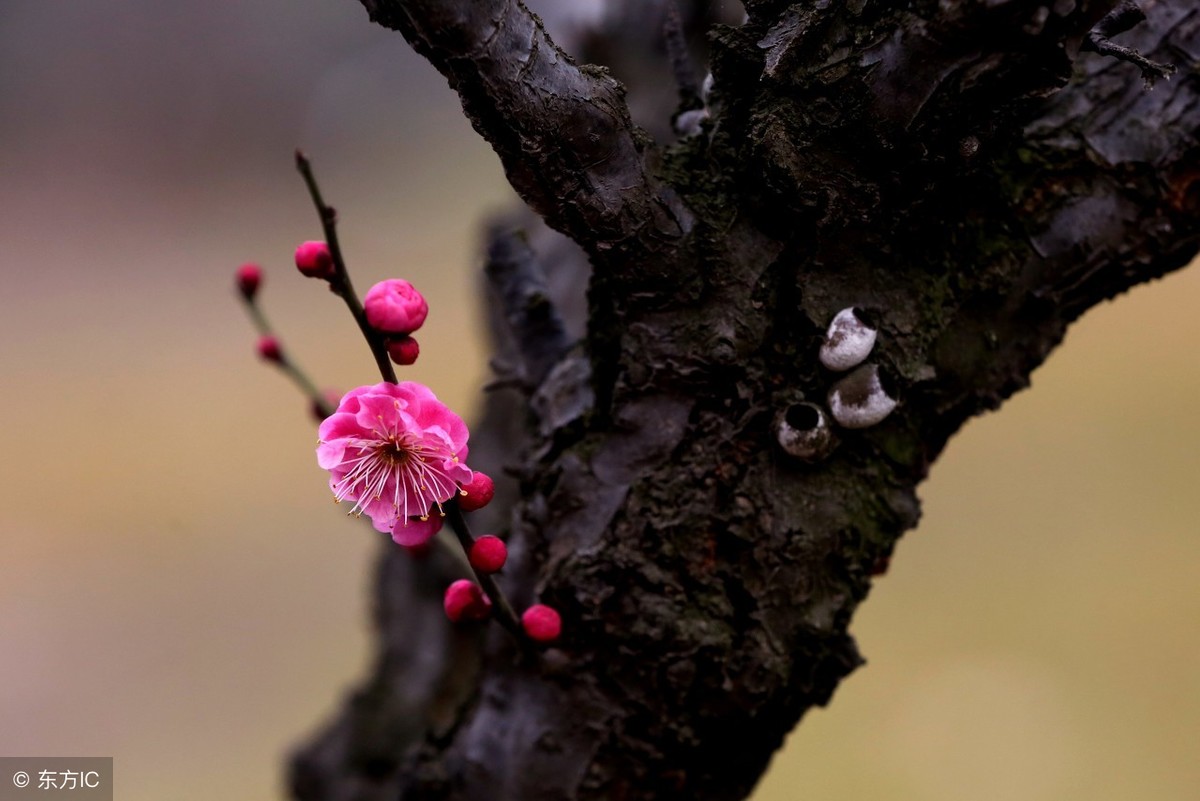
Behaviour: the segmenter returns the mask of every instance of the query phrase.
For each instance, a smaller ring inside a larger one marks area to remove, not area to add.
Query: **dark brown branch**
[[[1109,14],[1105,16],[1089,34],[1084,41],[1084,49],[1134,64],[1141,69],[1146,88],[1152,88],[1157,78],[1167,78],[1175,72],[1175,67],[1169,64],[1152,62],[1135,49],[1112,42],[1111,38],[1127,31],[1145,20],[1146,16],[1138,4],[1129,0],[1123,0]]]
[[[577,66],[550,38],[539,20],[518,0],[361,0],[374,22],[398,31],[445,76],[459,95],[468,118],[499,155],[509,179],[521,197],[553,226],[597,253],[645,253],[659,251],[685,234],[690,227],[690,216],[653,175],[648,163],[653,147],[631,122],[622,87],[603,68]]]

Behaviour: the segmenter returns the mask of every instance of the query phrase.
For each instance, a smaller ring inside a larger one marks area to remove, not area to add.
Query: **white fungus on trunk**
[[[819,354],[820,361],[827,368],[834,371],[841,372],[856,366],[864,361],[870,353],[876,341],[877,331],[871,323],[862,309],[852,307],[844,309],[837,313],[831,322]]]
[[[869,364],[859,368],[834,384],[828,395],[828,404],[833,417],[840,426],[849,429],[860,429],[875,425],[887,417],[897,406],[896,394],[890,388],[890,382],[877,365]]]

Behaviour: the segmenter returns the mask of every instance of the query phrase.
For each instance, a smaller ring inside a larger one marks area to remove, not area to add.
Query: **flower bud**
[[[865,360],[870,353],[876,340],[877,332],[862,309],[851,307],[838,312],[832,320],[820,350],[820,362],[829,369],[840,372],[856,366]]]
[[[877,365],[870,364],[860,367],[836,383],[829,392],[828,403],[833,417],[839,425],[849,429],[860,429],[875,425],[888,416],[898,405],[889,375],[883,373]]]
[[[399,365],[405,366],[414,364],[419,355],[419,345],[416,339],[410,336],[404,336],[398,339],[392,339],[387,342],[387,349],[392,361]]]
[[[310,406],[311,413],[317,423],[321,423],[338,407],[343,393],[333,389],[326,389],[321,391],[320,395],[321,397],[320,401],[314,399]]]
[[[811,463],[821,461],[830,455],[837,446],[838,441],[823,410],[814,403],[794,403],[780,410],[775,419],[775,431],[777,440],[780,446],[786,453],[803,461]]]
[[[493,480],[483,472],[475,470],[471,480],[461,485],[458,502],[461,509],[468,512],[477,510],[487,505],[493,498],[495,493]]]
[[[265,335],[258,340],[257,347],[257,351],[262,359],[275,363],[282,363],[283,359],[282,350],[279,342],[275,336]]]
[[[446,589],[443,600],[445,612],[450,621],[456,623],[467,620],[484,620],[491,612],[491,602],[478,584],[467,579],[461,579],[454,582]]]
[[[256,294],[262,281],[262,271],[258,264],[247,263],[240,266],[236,272],[236,285],[241,295],[248,301],[252,301]]]
[[[494,535],[485,535],[477,539],[472,545],[468,554],[469,561],[473,568],[481,573],[490,574],[497,572],[504,566],[507,558],[507,548],[504,542]]]
[[[428,305],[419,291],[415,289],[411,283],[402,279],[390,279],[373,285],[364,297],[363,304],[368,322],[375,329],[386,333],[409,334],[419,329],[424,322],[428,312]]]
[[[300,272],[307,277],[326,279],[332,278],[335,270],[331,254],[328,245],[323,241],[306,241],[295,250],[295,263]]]
[[[561,617],[557,611],[547,605],[535,604],[527,609],[522,615],[521,620],[523,629],[528,637],[536,642],[547,643],[554,641],[560,636],[562,628]]]

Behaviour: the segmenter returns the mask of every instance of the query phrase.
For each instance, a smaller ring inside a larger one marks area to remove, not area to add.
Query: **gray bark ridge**
[[[1110,15],[1129,11],[1116,2],[879,4],[747,0],[746,24],[713,26],[708,44],[714,84],[698,134],[659,143],[633,124],[622,86],[603,68],[575,65],[519,0],[361,0],[374,21],[398,30],[449,79],[477,130],[493,145],[520,196],[578,250],[531,224],[528,237],[497,229],[491,247],[500,331],[503,360],[532,382],[493,394],[471,447],[480,467],[513,475],[485,515],[508,535],[513,560],[502,581],[518,608],[540,599],[563,612],[565,636],[537,659],[523,658],[496,629],[450,632],[436,626],[436,566],[415,569],[393,550],[382,558],[377,675],[293,764],[292,792],[301,799],[741,799],[748,794],[786,734],[810,707],[827,703],[841,679],[863,662],[847,627],[900,536],[918,521],[917,485],[957,428],[1022,388],[1077,316],[1099,302],[1186,264],[1200,245],[1200,81],[1200,10],[1184,1],[1144,3],[1145,21],[1127,30]],[[838,309],[862,307],[880,329],[871,358],[901,403],[881,425],[835,432],[841,443],[827,460],[811,465],[785,454],[775,443],[774,420],[800,399],[822,405],[836,377],[816,359],[825,327]],[[587,338],[574,348],[547,304],[571,292],[556,276],[586,274],[590,259]],[[1141,65],[1095,48],[1094,30],[1176,73],[1147,91]],[[616,12],[594,38],[619,57],[620,24],[638,16]],[[698,2],[681,9],[692,27],[706,23]]]

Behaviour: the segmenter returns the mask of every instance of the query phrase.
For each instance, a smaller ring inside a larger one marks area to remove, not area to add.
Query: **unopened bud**
[[[246,263],[239,267],[236,273],[236,285],[241,295],[248,301],[253,300],[262,282],[262,271],[258,264]]]
[[[364,296],[363,306],[369,324],[378,331],[396,334],[409,334],[420,328],[428,315],[428,306],[426,301],[418,290],[408,281],[401,279],[390,279],[374,285]]]
[[[458,499],[460,508],[464,511],[474,511],[484,507],[493,499],[495,491],[492,479],[483,472],[475,470],[470,481],[462,484]]]
[[[387,342],[387,349],[392,361],[399,365],[405,366],[414,364],[419,355],[419,345],[416,339],[410,336],[405,336],[398,339],[392,339]]]
[[[478,584],[467,579],[461,579],[452,583],[446,590],[444,596],[444,610],[450,621],[456,623],[466,620],[484,620],[491,612],[491,602]]]
[[[261,358],[268,361],[276,363],[282,363],[283,359],[282,350],[279,342],[275,336],[265,335],[258,340],[257,346],[257,350]]]
[[[557,611],[551,607],[540,604],[535,604],[527,609],[522,615],[521,620],[523,629],[529,638],[539,643],[548,643],[554,641],[560,636],[562,628],[561,617]]]
[[[307,277],[323,279],[328,279],[333,277],[335,270],[331,254],[327,243],[323,241],[306,241],[295,250],[295,263],[299,271]]]
[[[504,542],[494,535],[486,535],[477,539],[472,545],[468,554],[469,561],[473,568],[481,573],[488,574],[496,573],[503,567],[507,559],[507,548]]]

